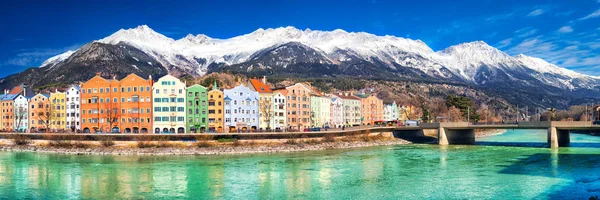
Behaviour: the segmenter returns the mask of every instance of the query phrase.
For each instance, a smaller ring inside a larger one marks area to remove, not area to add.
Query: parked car
[[[593,125],[600,125],[600,120],[595,120],[597,121],[593,121]]]
[[[405,126],[418,126],[419,124],[420,123],[416,120],[406,120],[405,122]]]

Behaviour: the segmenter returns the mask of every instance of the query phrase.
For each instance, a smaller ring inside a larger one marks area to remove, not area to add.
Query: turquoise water
[[[312,199],[559,199],[585,199],[600,194],[600,148],[590,147],[562,148],[558,150],[531,147],[475,146],[402,145],[398,146],[284,154],[229,156],[85,156],[30,153],[0,152],[0,199]],[[542,143],[546,140],[544,131],[510,131],[503,135],[489,137],[477,140],[494,146],[503,142],[520,143]],[[600,137],[573,135],[571,142],[600,143]]]

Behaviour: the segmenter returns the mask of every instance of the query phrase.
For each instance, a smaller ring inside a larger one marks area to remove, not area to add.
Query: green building
[[[187,114],[187,125],[186,125],[188,133],[200,133],[204,132],[207,128],[208,124],[208,114],[207,89],[200,85],[196,84],[191,86],[187,88],[187,102],[186,106]]]

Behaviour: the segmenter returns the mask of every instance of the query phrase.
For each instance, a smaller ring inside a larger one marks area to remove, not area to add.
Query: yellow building
[[[223,100],[224,102],[223,92],[218,89],[215,81],[212,90],[208,92],[208,132],[213,132],[222,133],[224,124],[223,117],[224,119],[224,105]]]
[[[56,90],[55,92],[50,94],[50,105],[51,103],[50,112],[50,129],[53,131],[60,131],[65,130],[67,129],[66,122],[66,95],[64,92],[60,92]]]

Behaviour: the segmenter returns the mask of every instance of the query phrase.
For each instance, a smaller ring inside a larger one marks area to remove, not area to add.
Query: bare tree
[[[106,109],[102,115],[102,117],[109,126],[109,131],[107,132],[111,132],[113,125],[117,123],[121,115],[119,111],[119,108],[117,103],[113,102],[114,103],[107,103]]]
[[[449,108],[448,115],[448,120],[452,122],[460,122],[464,121],[464,118],[462,116],[463,114],[460,109],[457,108],[453,106]]]
[[[52,122],[53,122],[56,116],[54,112],[55,112],[56,109],[50,103],[40,102],[38,104],[38,108],[41,108],[41,111],[38,111],[37,116],[38,114],[38,118],[44,126],[47,132],[48,131],[49,131],[51,123]]]
[[[24,107],[22,106],[15,110],[15,117],[17,121],[16,125],[16,129],[18,129],[14,131],[18,131],[18,130],[22,125],[24,118],[28,115],[27,106]]]
[[[261,99],[260,97],[259,108],[259,109],[262,115],[262,119],[266,124],[267,122],[267,129],[271,129],[270,125],[273,120],[274,116],[274,110],[273,105],[274,107],[273,100],[270,98],[266,97],[262,97]]]

